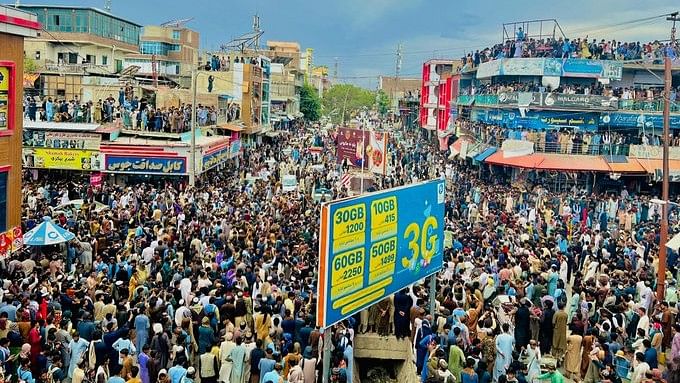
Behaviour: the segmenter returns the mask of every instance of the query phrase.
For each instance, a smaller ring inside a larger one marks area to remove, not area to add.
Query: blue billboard
[[[512,129],[518,129],[523,128],[535,130],[543,130],[554,129],[562,127],[570,127],[585,131],[595,131],[598,127],[599,117],[598,113],[586,112],[556,111],[526,111],[523,116],[519,110],[493,109],[472,109],[471,116],[472,121],[503,126]]]
[[[326,328],[378,302],[403,288],[440,270],[443,264],[445,182],[440,179],[328,203],[322,207],[320,240],[319,285],[317,311],[317,325]]]
[[[607,113],[600,116],[600,124],[603,126],[630,128],[646,128],[663,129],[663,115],[659,114],[622,113]],[[674,114],[670,114],[670,129],[680,129],[680,115]]]

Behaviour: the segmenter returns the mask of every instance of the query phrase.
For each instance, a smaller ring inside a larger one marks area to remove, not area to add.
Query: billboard
[[[387,133],[349,128],[339,128],[337,139],[337,159],[338,163],[343,163],[346,159],[351,166],[362,168],[374,173],[386,175],[387,149],[388,134]]]
[[[401,289],[442,269],[443,261],[445,181],[438,179],[333,202],[322,205],[320,237],[319,285],[317,311],[317,324],[325,328],[366,308]]]
[[[57,132],[37,130],[23,130],[23,147],[34,147],[60,149],[100,150],[101,135],[92,133],[70,132]]]
[[[24,148],[22,151],[22,165],[27,168],[52,169],[91,171],[101,170],[101,152],[90,150],[38,148]]]
[[[184,175],[187,171],[187,161],[185,157],[149,157],[107,155],[106,156],[105,171],[115,173],[149,174],[170,175]]]

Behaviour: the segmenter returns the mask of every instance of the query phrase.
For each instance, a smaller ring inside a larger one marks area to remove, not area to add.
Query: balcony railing
[[[109,72],[108,65],[99,65],[87,63],[81,64],[67,64],[49,63],[45,63],[41,71],[51,72],[66,73],[83,73],[96,72],[98,73]]]
[[[510,93],[469,95],[459,95],[453,102],[459,106],[469,106],[473,104],[481,106],[504,106],[508,107],[527,106],[537,106],[546,108],[565,109],[608,110],[636,111],[649,112],[663,112],[664,100],[625,100],[612,97],[595,95],[519,92]],[[672,113],[680,113],[680,103],[672,102],[670,109]]]

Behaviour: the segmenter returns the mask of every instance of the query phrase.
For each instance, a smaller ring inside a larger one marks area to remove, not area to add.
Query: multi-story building
[[[23,117],[22,108],[23,91],[21,85],[24,62],[24,44],[25,38],[31,38],[36,36],[41,27],[35,15],[12,8],[0,5],[0,45],[1,49],[0,58],[0,234],[6,239],[8,230],[13,236],[15,227],[21,228],[21,207],[22,203],[21,186],[21,162]],[[5,255],[8,249],[6,240],[0,243],[0,255]]]
[[[450,106],[451,92],[453,84],[452,76],[460,69],[460,60],[455,61],[451,60],[433,59],[428,61],[423,64],[422,78],[422,84],[420,102],[420,124],[422,128],[431,131],[446,131],[449,123],[450,113]]]
[[[542,179],[555,190],[577,187],[601,191],[614,190],[626,184],[630,190],[646,189],[660,180],[662,155],[661,144],[663,124],[663,66],[658,62],[649,62],[570,58],[533,57],[529,58],[505,58],[489,61],[463,71],[455,80],[460,88],[460,94],[451,96],[458,116],[458,140],[452,147],[454,153],[494,168],[514,182]],[[671,104],[670,173],[671,182],[680,182],[680,107]],[[680,84],[680,66],[675,65],[672,71],[674,95]]]
[[[140,67],[138,74],[148,77],[153,77],[155,70],[156,76],[172,80],[184,87],[190,87],[190,81],[191,71],[197,67],[199,54],[199,33],[185,27],[145,26],[140,41],[140,49],[139,53],[128,54],[125,58],[124,63],[125,68],[135,65]]]
[[[38,5],[19,5],[18,9],[35,14],[43,29],[35,38],[27,39],[25,45],[25,55],[36,63],[40,76],[34,79],[34,93],[61,99],[72,99],[77,96],[83,99],[92,99],[107,96],[106,89],[117,86],[116,74],[123,70],[124,59],[128,54],[139,53],[141,25],[95,8],[78,6]]]
[[[378,83],[378,89],[383,91],[390,99],[391,109],[396,110],[399,105],[399,101],[403,99],[409,99],[418,98],[422,85],[422,78],[402,78],[394,76],[379,76]]]

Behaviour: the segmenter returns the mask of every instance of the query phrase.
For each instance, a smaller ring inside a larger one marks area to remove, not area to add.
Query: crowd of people
[[[132,86],[120,87],[117,100],[112,94],[94,103],[92,101],[84,102],[79,99],[77,95],[71,100],[54,100],[50,97],[40,97],[27,96],[24,104],[25,118],[31,121],[86,123],[104,124],[120,120],[125,128],[135,130],[170,133],[182,133],[190,130],[191,123],[191,105],[182,103],[178,106],[162,107],[153,107],[147,98],[133,95]],[[240,120],[241,116],[240,105],[232,101],[223,111],[214,106],[198,104],[196,108],[197,121],[199,126],[215,125],[219,121],[230,122]]]
[[[349,193],[338,181],[342,171],[336,163],[333,133],[315,132],[311,137],[304,126],[296,133],[245,151],[238,168],[229,165],[200,180],[195,188],[170,180],[124,185],[105,183],[100,188],[72,179],[41,179],[24,183],[24,230],[29,230],[53,213],[51,207],[81,198],[86,202],[72,213],[55,213],[54,221],[76,234],[76,239],[63,245],[29,249],[6,259],[0,271],[3,283],[0,310],[0,360],[5,372],[25,382],[168,383],[216,382],[229,383],[321,382],[324,331],[331,331],[331,382],[363,381],[354,368],[353,338],[367,331],[406,340],[399,344],[412,349],[419,381],[425,382],[530,382],[534,379],[560,382],[564,373],[577,380],[618,382],[623,374],[634,383],[680,380],[680,328],[676,323],[676,259],[671,252],[665,296],[655,296],[658,264],[660,205],[625,188],[619,194],[599,195],[576,190],[555,194],[538,184],[527,190],[478,178],[478,171],[449,158],[415,133],[405,132],[388,144],[392,172],[375,183],[375,190],[441,176],[448,180],[445,227],[453,236],[444,253],[444,267],[437,277],[435,311],[428,312],[428,288],[419,283],[326,330],[315,326],[319,205],[313,190],[328,189],[334,200]],[[298,191],[281,193],[284,174],[297,174]],[[678,211],[671,210],[670,227],[677,228]]]
[[[528,38],[521,26],[516,33],[515,38],[468,54],[462,58],[462,65],[466,68],[474,68],[485,62],[506,58],[538,57],[557,58],[571,58],[605,60],[638,60],[652,64],[661,64],[664,57],[668,56],[674,60],[680,59],[680,49],[673,42],[661,42],[657,40],[642,45],[639,41],[627,42],[603,39],[599,40],[586,37],[573,39],[563,37],[555,38]]]

